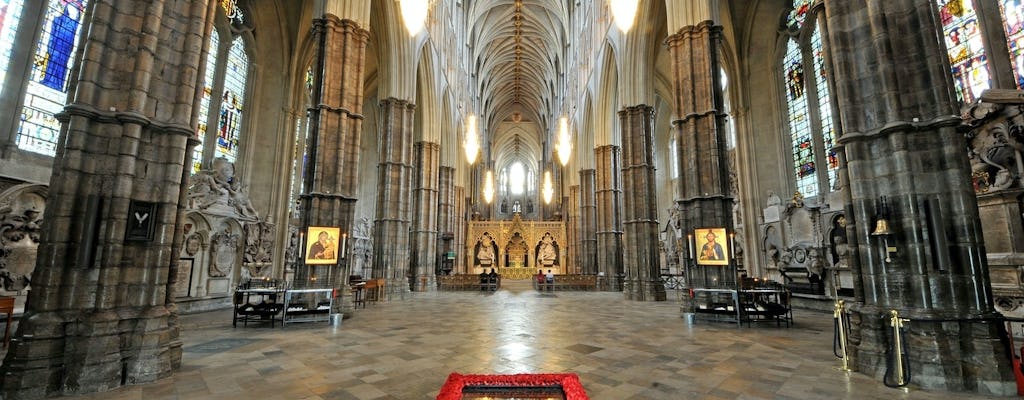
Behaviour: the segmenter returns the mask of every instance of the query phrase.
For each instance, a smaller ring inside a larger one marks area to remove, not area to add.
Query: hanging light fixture
[[[572,146],[568,131],[567,117],[560,118],[558,143],[556,147],[559,159],[562,165],[566,166],[569,160],[571,153]]]
[[[490,204],[493,200],[495,188],[494,187],[494,181],[493,172],[489,170],[486,174],[483,190],[483,198],[486,204]]]
[[[403,21],[406,28],[411,36],[416,36],[423,26],[429,10],[429,0],[398,0]]]
[[[544,178],[542,186],[542,193],[545,204],[550,204],[552,198],[554,193],[551,177],[550,171],[545,171]]]
[[[623,33],[627,33],[633,25],[636,16],[639,0],[609,0],[609,4],[616,24]]]
[[[464,147],[465,153],[467,158],[467,162],[471,165],[474,163],[478,155],[480,149],[477,136],[476,121],[476,116],[471,114],[466,118],[466,129]]]

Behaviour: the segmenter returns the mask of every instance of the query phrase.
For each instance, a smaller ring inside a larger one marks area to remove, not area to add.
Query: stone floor
[[[86,399],[397,399],[433,399],[450,372],[495,374],[541,372],[577,372],[591,399],[960,399],[981,398],[966,395],[886,388],[882,383],[863,375],[838,371],[839,361],[832,354],[832,315],[797,310],[793,328],[767,326],[737,329],[735,325],[700,321],[691,326],[680,316],[676,302],[642,303],[624,301],[620,293],[584,292],[537,293],[524,282],[503,282],[504,287],[496,293],[465,292],[413,293],[409,299],[369,305],[334,328],[325,323],[268,327],[231,328],[229,310],[183,316],[184,359],[182,368],[167,380],[77,398]]]

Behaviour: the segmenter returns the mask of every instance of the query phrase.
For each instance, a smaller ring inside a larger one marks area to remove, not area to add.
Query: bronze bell
[[[875,230],[870,234],[874,236],[889,235],[893,233],[889,228],[889,224],[887,220],[883,218],[879,218],[876,222]]]

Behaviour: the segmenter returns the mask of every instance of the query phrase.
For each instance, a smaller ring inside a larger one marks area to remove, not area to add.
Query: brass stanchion
[[[846,371],[852,371],[849,367],[849,357],[847,348],[848,326],[847,320],[845,314],[845,300],[837,300],[834,309],[834,317],[836,325],[837,344],[839,352],[841,353],[836,355],[842,359],[842,365],[841,370]]]
[[[909,319],[899,317],[897,310],[890,310],[890,325],[893,329],[893,365],[896,380],[895,385],[885,381],[886,386],[897,387],[902,387],[907,385],[909,380],[909,366],[904,364],[906,360],[904,356],[904,345],[902,337],[902,329],[905,322],[909,322]]]

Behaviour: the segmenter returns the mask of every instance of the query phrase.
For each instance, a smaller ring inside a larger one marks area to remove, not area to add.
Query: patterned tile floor
[[[433,399],[450,372],[495,374],[539,372],[577,372],[591,399],[972,399],[970,395],[891,389],[864,375],[838,371],[839,361],[832,356],[832,315],[797,310],[793,328],[767,326],[737,329],[735,325],[700,321],[691,326],[679,316],[677,302],[640,303],[623,301],[621,294],[597,292],[536,293],[527,282],[503,282],[503,289],[495,293],[465,292],[413,293],[409,299],[369,305],[335,328],[323,323],[268,327],[231,328],[229,310],[183,316],[184,366],[170,378],[151,384],[125,387],[109,392],[77,397],[83,399],[146,400],[169,399]]]

